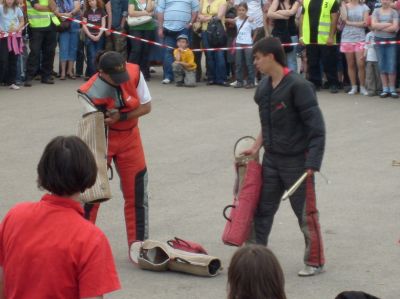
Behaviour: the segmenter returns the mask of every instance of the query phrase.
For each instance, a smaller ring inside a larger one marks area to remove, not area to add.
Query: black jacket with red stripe
[[[293,156],[306,154],[306,158],[305,169],[311,168],[318,171],[320,169],[323,157],[325,145],[325,126],[323,117],[317,101],[315,91],[311,83],[296,73],[288,72],[277,86],[273,89],[270,77],[264,77],[261,81],[256,91],[254,98],[259,107],[259,112],[262,129],[263,145],[267,153],[273,153],[285,156]]]

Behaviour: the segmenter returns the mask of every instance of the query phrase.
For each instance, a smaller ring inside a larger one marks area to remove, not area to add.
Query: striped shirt
[[[179,31],[185,28],[190,21],[192,17],[192,13],[198,12],[199,8],[199,4],[198,0],[158,0],[157,13],[164,13],[164,19],[163,28],[173,31]]]

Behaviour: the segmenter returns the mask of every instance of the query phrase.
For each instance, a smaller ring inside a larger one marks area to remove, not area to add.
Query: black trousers
[[[338,57],[337,46],[333,46],[319,45],[311,44],[313,45],[306,45],[306,49],[308,69],[308,80],[312,82],[316,87],[322,87],[322,82],[321,63],[322,63],[324,74],[325,72],[329,86],[338,86],[338,78],[337,65]]]
[[[57,33],[54,26],[52,25],[45,29],[47,30],[39,29],[30,29],[30,34],[29,43],[30,51],[27,62],[27,81],[30,81],[39,71],[42,76],[42,80],[48,80],[51,76],[53,69],[56,45],[57,45]]]
[[[281,197],[286,189],[287,190],[302,176],[305,171],[305,155],[294,156],[285,156],[267,153],[263,159],[263,183],[260,200],[254,218],[254,226],[256,243],[264,245],[267,245],[269,235],[271,231],[274,218],[281,202]],[[290,198],[290,204],[298,220],[299,226],[304,236],[305,242],[304,264],[315,266],[320,266],[325,264],[323,245],[318,216],[318,211],[316,207],[316,201],[314,180],[314,176],[308,176],[294,194]]]
[[[128,56],[128,61],[132,63],[138,64],[143,75],[146,79],[150,79],[149,63],[149,59],[150,49],[151,45],[142,41],[133,39],[129,39],[130,47],[130,52]],[[155,40],[155,30],[129,30],[129,34],[134,36],[153,41]]]
[[[0,83],[5,83],[8,85],[15,84],[16,79],[17,67],[17,60],[18,56],[13,53],[15,52],[9,52],[8,47],[8,39],[6,38],[1,38],[0,41]]]

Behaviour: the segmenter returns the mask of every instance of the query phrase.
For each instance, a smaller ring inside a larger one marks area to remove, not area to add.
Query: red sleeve
[[[3,234],[4,220],[1,224],[0,222],[0,267],[3,267],[4,261],[3,244]]]
[[[88,243],[85,251],[82,255],[80,266],[79,281],[79,286],[80,298],[93,297],[99,296],[120,289],[120,282],[116,271],[111,249],[108,241],[104,234],[100,230],[96,229],[93,233],[95,235]]]

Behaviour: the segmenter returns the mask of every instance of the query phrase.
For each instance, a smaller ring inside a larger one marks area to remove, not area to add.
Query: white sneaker
[[[357,89],[352,88],[348,93],[350,95],[355,95],[357,93]]]
[[[254,83],[255,86],[258,86],[258,83],[257,78],[255,78]]]
[[[11,89],[15,90],[19,90],[21,88],[19,86],[15,84],[12,84],[8,87]]]
[[[368,96],[368,92],[364,86],[361,86],[360,89],[360,94],[365,95],[363,96]]]
[[[230,86],[235,87],[237,86],[238,82],[237,80],[235,81],[231,83],[230,82]]]
[[[163,80],[162,79],[162,84],[170,84],[171,82],[171,80],[167,78]]]
[[[317,267],[306,265],[305,264],[305,268],[298,272],[298,276],[305,277],[314,276],[324,272],[324,267],[322,266]]]

